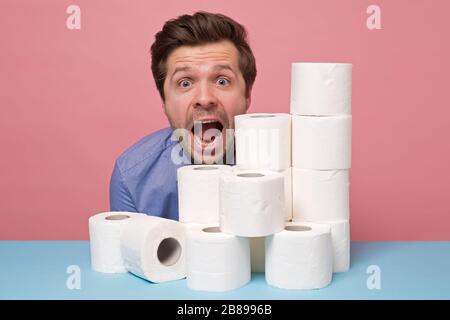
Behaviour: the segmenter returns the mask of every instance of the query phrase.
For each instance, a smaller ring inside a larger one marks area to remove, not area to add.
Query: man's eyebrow
[[[189,66],[182,66],[175,68],[175,69],[173,73],[172,73],[171,77],[172,79],[177,72],[187,71],[191,69],[193,69]]]
[[[234,73],[235,73],[233,69],[230,65],[226,64],[221,64],[219,65],[215,65],[212,69],[215,71],[224,69],[229,70]],[[192,69],[190,66],[179,66],[181,67],[176,67],[174,71],[171,76],[171,78],[173,78],[177,72],[188,71]]]

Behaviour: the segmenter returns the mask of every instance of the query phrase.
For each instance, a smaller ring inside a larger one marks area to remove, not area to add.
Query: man
[[[234,129],[234,116],[247,112],[251,102],[251,91],[256,75],[255,59],[247,41],[247,35],[243,26],[224,15],[198,12],[192,15],[184,15],[166,22],[161,31],[156,34],[155,41],[151,47],[152,65],[152,73],[162,100],[163,108],[171,126],[148,135],[125,151],[116,161],[110,184],[110,203],[111,211],[125,211],[140,212],[171,219],[178,220],[178,197],[176,175],[177,168],[186,163],[223,163],[223,159],[234,159],[233,138],[230,130]]]

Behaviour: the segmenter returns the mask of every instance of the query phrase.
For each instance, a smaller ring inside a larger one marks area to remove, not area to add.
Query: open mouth
[[[217,137],[222,135],[222,131],[224,127],[221,121],[216,119],[208,119],[204,120],[196,120],[193,125],[191,131],[193,135],[196,142],[204,147],[205,147],[211,144],[215,141]]]

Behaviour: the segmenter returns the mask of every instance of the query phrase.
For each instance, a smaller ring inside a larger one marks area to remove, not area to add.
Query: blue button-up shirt
[[[171,128],[165,128],[151,134],[143,138],[124,152],[116,161],[110,183],[110,211],[120,211],[139,212],[175,220],[178,220],[177,168],[183,165],[174,163],[171,158],[172,149],[177,145],[177,141],[171,139],[173,131]]]

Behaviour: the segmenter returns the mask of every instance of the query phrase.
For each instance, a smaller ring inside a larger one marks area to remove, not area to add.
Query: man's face
[[[189,141],[184,141],[186,150],[189,156],[194,156],[206,163],[217,162],[223,155],[228,145],[233,142],[226,138],[226,129],[234,129],[234,116],[246,112],[250,104],[251,99],[245,97],[245,82],[239,68],[239,52],[231,42],[225,40],[208,44],[193,46],[182,46],[174,50],[167,59],[167,74],[164,84],[164,93],[165,97],[164,110],[173,129],[186,129],[189,133]]]

